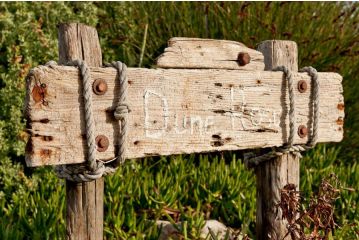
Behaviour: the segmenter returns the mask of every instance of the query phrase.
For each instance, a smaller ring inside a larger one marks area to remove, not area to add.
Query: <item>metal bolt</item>
[[[95,140],[97,147],[97,151],[102,152],[106,151],[108,149],[109,145],[109,141],[107,137],[103,135],[98,135]]]
[[[106,92],[108,88],[106,81],[102,79],[96,79],[93,84],[93,90],[96,95],[104,95]]]
[[[301,124],[298,128],[298,134],[300,137],[301,138],[305,138],[307,136],[308,132],[308,130],[306,126],[302,125]]]
[[[308,87],[306,81],[302,80],[301,79],[298,83],[298,91],[301,93],[307,92],[306,91]]]
[[[251,59],[249,54],[246,52],[241,52],[238,54],[237,61],[240,66],[244,66],[248,64],[249,64]]]

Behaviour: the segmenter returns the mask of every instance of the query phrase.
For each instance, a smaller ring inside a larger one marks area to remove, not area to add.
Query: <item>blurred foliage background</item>
[[[359,147],[359,81],[359,3],[279,2],[141,2],[0,2],[0,232],[0,239],[63,239],[65,234],[64,209],[64,182],[56,178],[51,168],[29,169],[24,165],[24,151],[26,136],[24,131],[23,104],[25,92],[25,78],[30,68],[58,58],[57,35],[57,24],[63,22],[80,22],[96,27],[98,31],[105,61],[120,60],[131,66],[150,67],[166,46],[168,38],[176,36],[210,38],[240,41],[253,48],[261,41],[269,39],[296,40],[299,50],[299,63],[301,67],[311,65],[321,71],[334,71],[343,75],[346,112],[344,140],[338,144],[322,144],[307,153],[301,163],[301,189],[306,197],[316,191],[323,176],[335,173],[345,188],[336,203],[336,220],[340,227],[335,233],[334,239],[359,239],[359,203],[359,173],[358,159]],[[106,178],[105,201],[105,238],[110,239],[158,239],[158,232],[153,220],[161,219],[173,221],[180,220],[186,222],[186,232],[191,239],[196,239],[205,219],[216,219],[233,228],[240,229],[251,237],[255,237],[255,179],[252,172],[244,168],[238,153],[225,153],[221,155],[202,155],[147,159],[129,162],[113,176]],[[145,49],[141,48],[145,38],[146,42]]]

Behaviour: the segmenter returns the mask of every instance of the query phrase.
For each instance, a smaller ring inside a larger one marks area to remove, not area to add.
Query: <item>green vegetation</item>
[[[30,68],[57,58],[57,24],[61,22],[81,22],[96,27],[99,33],[105,61],[121,60],[132,66],[151,67],[155,59],[164,49],[170,37],[179,36],[226,39],[240,41],[253,48],[261,41],[268,39],[288,39],[298,42],[300,66],[312,65],[320,71],[334,71],[343,75],[346,110],[345,137],[342,143],[321,145],[306,154],[301,163],[301,189],[306,196],[316,191],[323,177],[335,172],[345,189],[336,203],[336,220],[341,228],[335,232],[335,239],[357,239],[359,230],[359,193],[359,167],[358,163],[359,143],[359,85],[356,78],[359,74],[359,3],[233,3],[204,2],[150,3],[112,3],[15,2],[11,3],[1,2],[0,7],[0,209],[0,239],[64,239],[64,190],[63,181],[57,179],[50,168],[32,169],[24,167],[25,127],[22,111],[25,88],[25,77]],[[152,222],[157,219],[174,220],[185,220],[185,233],[190,238],[198,237],[198,230],[205,219],[217,219],[234,228],[240,228],[252,238],[255,233],[255,179],[252,172],[245,169],[241,161],[241,153],[220,155],[180,156],[140,160],[128,163],[113,176],[106,178],[105,201],[105,236],[109,239],[157,239],[158,231]],[[147,31],[145,49],[143,42]]]

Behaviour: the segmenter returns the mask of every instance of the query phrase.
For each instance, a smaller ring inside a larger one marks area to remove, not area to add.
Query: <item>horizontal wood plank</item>
[[[129,82],[128,97],[130,111],[129,116],[127,150],[126,158],[130,159],[156,155],[164,155],[271,147],[283,145],[286,141],[288,134],[288,94],[282,72],[223,70],[158,69],[129,68],[127,73]],[[29,166],[33,166],[80,163],[85,161],[86,152],[82,93],[78,68],[61,66],[51,67],[40,66],[32,70],[32,74],[28,77],[26,104],[27,126],[30,137],[26,150],[26,161]],[[334,73],[319,73],[320,85],[320,119],[319,142],[339,142],[343,136],[344,100],[342,94],[341,75]],[[107,80],[108,90],[105,95],[93,95],[93,107],[97,135],[106,135],[111,142],[107,151],[97,153],[98,158],[106,161],[114,157],[118,136],[119,126],[112,116],[112,110],[117,99],[119,89],[115,70],[111,68],[91,68],[92,79],[101,78]],[[295,92],[296,100],[297,126],[309,124],[309,90],[304,93]],[[295,87],[299,80],[305,80],[310,88],[310,77],[305,73],[294,73]],[[295,136],[295,143],[305,143],[308,139]],[[41,93],[40,84],[46,84],[46,88]]]
[[[198,69],[223,69],[246,70],[264,70],[264,57],[262,53],[253,49],[248,48],[243,44],[238,42],[225,40],[204,39],[194,38],[184,38],[176,37],[169,40],[168,45],[163,54],[158,57],[156,65],[161,68],[175,68]],[[239,53],[247,53],[250,57],[250,62],[242,67],[237,60]]]

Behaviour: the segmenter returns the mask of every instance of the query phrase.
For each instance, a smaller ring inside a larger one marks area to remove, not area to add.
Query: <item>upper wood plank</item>
[[[288,95],[282,72],[223,70],[158,69],[129,68],[127,73],[129,82],[128,99],[130,108],[128,129],[127,152],[126,159],[139,158],[154,155],[163,155],[270,147],[284,145],[288,135]],[[26,159],[28,166],[33,166],[78,163],[84,162],[87,150],[84,137],[83,104],[79,72],[77,68],[60,66],[54,68],[42,66],[34,69],[28,79],[26,108],[28,130],[31,136],[26,149]],[[320,89],[320,103],[319,142],[340,141],[343,136],[344,100],[342,94],[341,75],[334,73],[319,73]],[[98,152],[98,159],[108,160],[114,157],[119,128],[118,124],[112,116],[112,110],[117,99],[119,90],[115,69],[110,68],[91,68],[92,79],[102,78],[108,83],[108,90],[104,96],[93,95],[93,109],[97,134],[107,136],[111,144],[106,152]],[[295,90],[297,118],[296,126],[309,124],[309,89],[305,94]],[[299,80],[305,80],[310,88],[310,77],[305,73],[293,73],[295,87]],[[305,143],[308,139],[295,136],[295,143]],[[40,90],[41,83],[45,83],[47,88]]]
[[[262,53],[253,49],[248,48],[243,44],[238,42],[225,40],[202,39],[196,38],[182,38],[176,37],[169,40],[168,45],[163,54],[158,57],[156,65],[161,68],[175,68],[198,69],[223,69],[246,70],[264,70],[264,58]],[[250,62],[242,67],[237,60],[239,53],[247,53],[250,57]]]

